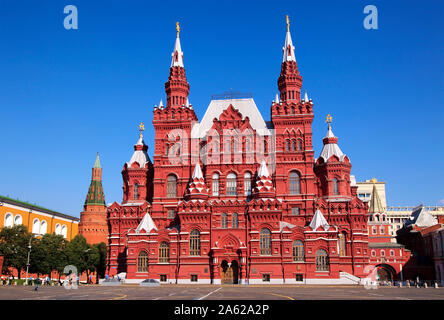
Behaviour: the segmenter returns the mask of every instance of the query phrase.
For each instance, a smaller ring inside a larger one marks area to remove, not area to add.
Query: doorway
[[[238,284],[238,280],[239,270],[238,262],[235,260],[228,262],[227,260],[223,260],[220,267],[221,269],[220,273],[221,275],[221,283],[224,284]]]

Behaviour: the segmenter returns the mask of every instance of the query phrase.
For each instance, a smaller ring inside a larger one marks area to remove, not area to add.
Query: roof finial
[[[180,28],[179,22],[176,22],[176,26],[177,36],[175,37],[179,38]]]
[[[326,123],[328,123],[328,128],[331,129],[332,117],[330,114],[328,114],[326,119]]]
[[[142,134],[142,133],[144,130],[144,124],[142,121],[139,126],[139,130],[141,134]]]
[[[289,32],[289,28],[290,24],[288,15],[286,15],[287,30],[287,32]]]
[[[374,176],[371,180],[372,183],[375,184],[376,184],[377,180]]]

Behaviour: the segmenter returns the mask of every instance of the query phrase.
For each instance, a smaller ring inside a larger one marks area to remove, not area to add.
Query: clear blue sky
[[[303,77],[303,88],[314,101],[313,137],[315,156],[319,156],[326,131],[325,117],[328,112],[333,116],[333,130],[341,148],[350,158],[358,181],[374,177],[386,182],[388,205],[438,204],[444,197],[444,56],[444,5],[443,1],[231,1],[152,1],[41,1],[1,0],[0,5],[0,95],[1,120],[0,194],[35,203],[68,214],[79,216],[87,193],[96,152],[100,152],[103,171],[103,183],[107,203],[122,200],[122,166],[129,160],[138,137],[138,123],[145,122],[145,136],[151,158],[153,149],[152,109],[162,97],[165,102],[164,84],[167,79],[176,32],[175,21],[181,22],[181,41],[188,80],[191,86],[190,100],[201,120],[212,95],[229,90],[251,92],[266,121],[270,119],[270,104],[276,94],[286,28],[285,15],[289,15],[299,69]],[[64,5],[76,4],[79,15],[79,30],[63,29]],[[363,8],[368,4],[377,5],[379,15],[378,30],[365,30]]]

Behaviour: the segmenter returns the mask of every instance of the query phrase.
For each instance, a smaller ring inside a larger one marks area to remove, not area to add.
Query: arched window
[[[226,213],[222,213],[221,220],[221,227],[225,229],[226,227],[227,229],[227,215]]]
[[[159,246],[159,263],[168,263],[169,261],[169,244],[166,242],[161,242]]]
[[[181,152],[181,145],[182,144],[178,143],[176,145],[176,156],[180,156]]]
[[[219,175],[218,173],[214,173],[212,177],[213,181],[212,182],[212,188],[213,196],[219,196]]]
[[[173,198],[177,196],[177,179],[175,175],[169,175],[167,178],[167,197],[169,198]]]
[[[224,150],[226,153],[230,153],[231,151],[231,141],[229,140],[227,140],[225,144],[225,150]]]
[[[328,256],[326,251],[322,249],[319,249],[316,253],[316,271],[329,271],[329,265]]]
[[[302,149],[302,141],[303,140],[299,139],[297,141],[297,149],[298,151],[302,151],[303,147]]]
[[[237,195],[237,178],[236,174],[232,173],[229,173],[227,177],[227,195]]]
[[[40,228],[40,234],[46,234],[47,232],[47,223],[44,219],[41,223]]]
[[[384,250],[380,250],[380,255],[381,257],[385,257],[385,251]]]
[[[33,222],[32,229],[32,233],[37,234],[39,234],[40,228],[40,223],[39,219],[34,219]]]
[[[346,233],[344,232],[339,234],[338,244],[339,246],[339,256],[346,256]]]
[[[296,141],[294,140],[292,140],[292,151],[296,151]]]
[[[19,225],[23,224],[22,218],[23,217],[19,214],[15,216],[14,221],[14,225]]]
[[[232,228],[236,229],[237,227],[238,229],[238,215],[237,213],[233,213],[232,218]]]
[[[247,196],[251,195],[251,173],[247,172],[244,176],[244,191]]]
[[[302,242],[303,241],[297,240],[293,242],[293,260],[296,261],[304,261],[304,246]]]
[[[246,152],[250,152],[250,139],[246,139],[245,142],[245,148]]]
[[[300,194],[300,177],[298,173],[294,171],[293,170],[290,174],[289,180],[290,194]]]
[[[200,256],[200,233],[198,230],[194,229],[190,234],[190,256]]]
[[[376,254],[375,250],[371,250],[371,256],[374,257],[376,256]]]
[[[133,199],[136,200],[139,198],[138,187],[138,185],[137,182],[134,186]]]
[[[61,231],[62,236],[65,238],[67,238],[67,229],[66,225],[63,225]]]
[[[265,140],[264,139],[264,143],[263,146],[264,148],[263,152],[266,153],[268,152],[268,142]]]
[[[138,254],[137,261],[137,272],[147,272],[148,270],[148,256],[147,252],[143,251],[142,251]]]
[[[7,227],[12,227],[13,225],[13,217],[12,213],[8,213],[5,215],[4,222],[4,226]]]
[[[290,140],[286,140],[286,151],[290,151]]]
[[[338,181],[335,177],[334,179],[333,177],[332,184],[333,195],[337,195],[339,194],[338,189]]]
[[[55,234],[57,235],[61,235],[61,226],[60,224],[56,224],[55,230]]]
[[[271,233],[269,229],[265,228],[263,228],[260,232],[260,249],[261,255],[271,255]]]
[[[168,142],[165,146],[165,153],[168,157],[169,151],[169,146]]]

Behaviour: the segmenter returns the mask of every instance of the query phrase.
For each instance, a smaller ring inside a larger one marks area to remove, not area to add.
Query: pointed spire
[[[370,201],[369,204],[369,213],[383,213],[384,211],[376,186],[376,183],[377,181],[374,177],[371,181],[373,182],[373,188]]]
[[[275,194],[275,188],[274,188],[272,179],[270,174],[265,160],[262,160],[260,167],[257,172],[256,185],[253,190],[253,193],[254,197],[259,198],[264,198],[273,197]]]
[[[193,177],[192,175],[193,180],[196,179],[203,179],[203,174],[199,163],[197,163],[195,167],[195,169],[193,173]]]
[[[330,226],[326,220],[322,213],[319,209],[317,209],[313,218],[309,225],[310,228],[314,231],[316,231],[321,225],[325,231],[329,231],[327,230],[331,227]]]
[[[289,24],[290,26],[288,15],[286,16],[287,22],[287,29],[285,41],[285,44],[283,48],[283,62],[290,61],[295,61],[296,63],[295,55],[295,51],[294,53],[295,48],[292,43],[292,40],[289,28]]]
[[[183,60],[183,53],[181,49],[180,40],[179,36],[180,30],[179,22],[176,22],[176,28],[177,32],[175,45],[174,48],[172,55],[172,60],[170,68],[171,67],[184,67]]]
[[[276,93],[276,98],[275,103],[278,104],[279,104],[279,95],[280,94]]]
[[[345,156],[339,147],[337,143],[338,143],[338,138],[334,136],[331,126],[332,118],[329,114],[326,121],[328,124],[328,129],[326,137],[322,140],[324,145],[320,155],[324,160],[326,163],[330,158],[330,157],[334,155],[339,158],[339,161],[343,161]]]
[[[102,182],[102,169],[100,163],[99,157],[99,153],[97,153],[96,160],[92,169],[92,177],[87,196],[84,205],[105,205],[105,199],[103,191]]]
[[[205,183],[205,181],[200,164],[198,163],[197,163],[194,170],[191,181],[190,182],[188,186],[185,194],[187,198],[192,199],[204,199],[208,198],[208,192],[209,190]]]
[[[190,108],[190,105],[188,97],[187,98],[186,103],[186,107],[189,108]]]
[[[305,91],[305,95],[304,100],[307,104],[309,101],[307,91]]]
[[[162,99],[160,99],[159,106],[160,110],[161,109],[164,107]]]
[[[148,147],[145,143],[143,139],[143,134],[144,128],[143,121],[139,126],[139,132],[140,130],[139,138],[138,140],[134,146],[134,152],[129,162],[127,162],[128,167],[131,167],[134,162],[136,162],[139,164],[140,168],[145,168],[146,164],[150,162],[150,161],[149,157],[147,153]]]
[[[96,162],[95,160],[94,167],[92,168],[101,168],[101,166],[99,158],[99,152],[97,152]]]
[[[261,165],[258,172],[258,177],[268,177],[270,176],[269,173],[265,160],[262,160]]]
[[[148,212],[147,212],[140,223],[136,229],[136,233],[140,233],[140,231],[145,230],[146,233],[150,233],[152,229],[158,230],[153,220]]]

